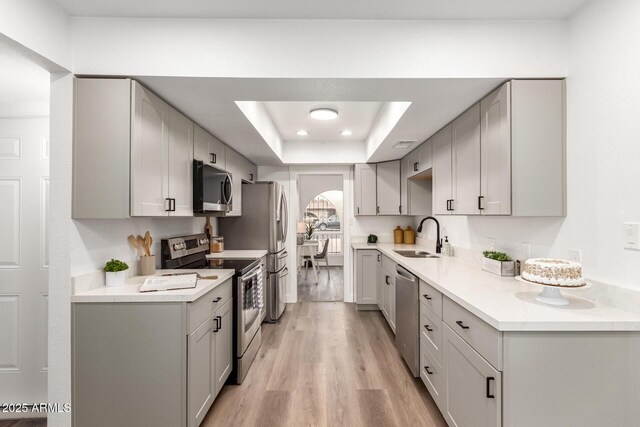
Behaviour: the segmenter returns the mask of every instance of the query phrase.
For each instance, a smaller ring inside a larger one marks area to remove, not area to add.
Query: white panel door
[[[0,402],[20,402],[31,403],[47,401],[47,324],[49,201],[49,119],[45,117],[0,117],[0,211]]]
[[[133,87],[133,107],[131,153],[131,216],[168,216],[170,205],[168,191],[168,134],[167,127],[169,106],[164,101],[134,82]]]
[[[452,140],[452,199],[451,206],[453,214],[472,215],[481,213],[478,207],[480,192],[480,104],[477,103],[459,117],[453,121],[451,126]]]
[[[170,216],[193,216],[193,188],[192,184],[193,178],[193,124],[190,120],[173,108],[169,108],[168,133],[168,157],[169,173],[168,196],[172,201],[172,209],[169,213]]]
[[[376,250],[359,250],[356,257],[357,273],[357,287],[358,285],[356,302],[359,304],[377,304],[377,293],[379,273],[379,261],[380,253]]]
[[[418,154],[419,167],[418,168],[420,172],[422,172],[432,168],[432,144],[431,139],[426,141],[416,150]]]
[[[481,101],[481,187],[480,192],[481,198],[480,205],[482,214],[495,215],[511,215],[511,120],[510,91],[511,83],[508,82]]]
[[[451,213],[450,208],[450,203],[452,196],[452,156],[451,125],[448,125],[438,132],[431,138],[433,151],[432,163],[433,173],[433,213],[436,215],[446,215]]]
[[[215,393],[217,395],[224,385],[226,380],[229,376],[233,367],[233,299],[231,299],[215,313],[217,321],[216,327],[214,330],[215,347],[214,351],[215,357],[215,365],[212,371],[214,375]]]
[[[200,126],[194,124],[194,159],[202,161],[223,170],[226,170],[225,144],[221,142],[201,128]]]
[[[376,186],[377,196],[377,215],[401,215],[400,204],[401,204],[400,195],[400,159],[395,161],[385,162],[377,164],[377,182]]]

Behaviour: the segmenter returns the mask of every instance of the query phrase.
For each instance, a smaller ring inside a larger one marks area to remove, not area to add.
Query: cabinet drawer
[[[384,255],[382,255],[382,267],[389,273],[394,276],[395,276],[396,272],[396,263],[393,261],[388,257]]]
[[[442,303],[443,297],[441,292],[437,290],[433,287],[422,280],[420,280],[420,291],[419,298],[422,303],[433,311],[438,318],[442,319],[442,310],[443,312]]]
[[[442,362],[441,350],[442,346],[442,320],[438,318],[433,311],[421,303],[420,310],[420,340],[422,344],[426,346],[434,357],[440,362]]]
[[[441,365],[433,356],[429,351],[426,346],[421,345],[420,352],[420,376],[422,380],[438,407],[442,407],[442,402],[444,398],[444,389],[443,387],[445,383],[444,374],[444,370]]]
[[[449,299],[445,297],[444,302],[444,322],[475,350],[481,355],[498,370],[502,370],[502,333],[492,327],[476,316]]]
[[[192,303],[187,304],[187,321],[188,329],[187,333],[191,333],[206,320],[213,315],[215,311],[223,306],[232,296],[232,277],[215,288]]]

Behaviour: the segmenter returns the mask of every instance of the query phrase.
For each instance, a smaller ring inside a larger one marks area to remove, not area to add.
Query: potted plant
[[[494,251],[484,251],[483,254],[482,265],[482,269],[489,272],[502,276],[507,276],[511,277],[515,276],[515,264],[512,258],[507,255],[506,253]]]
[[[313,236],[313,234],[316,228],[313,222],[307,222],[305,228],[305,232],[306,232],[305,236],[306,240],[311,240]]]
[[[123,286],[125,283],[125,272],[129,267],[125,262],[118,260],[112,259],[106,263],[103,269],[106,275],[106,286]]]

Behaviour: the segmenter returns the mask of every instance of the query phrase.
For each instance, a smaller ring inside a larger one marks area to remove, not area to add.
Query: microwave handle
[[[227,198],[227,195],[224,190],[225,186],[223,182],[223,189],[222,193],[224,200],[225,198],[224,203],[228,205],[231,204],[233,197],[233,182],[230,175],[226,173],[225,182],[229,182],[230,193]]]

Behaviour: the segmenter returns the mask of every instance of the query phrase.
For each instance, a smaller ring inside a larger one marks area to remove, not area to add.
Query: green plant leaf
[[[106,272],[115,272],[124,271],[128,269],[129,267],[125,262],[118,260],[112,259],[106,263],[103,269]]]

